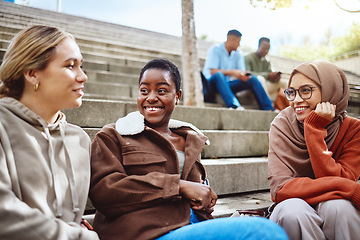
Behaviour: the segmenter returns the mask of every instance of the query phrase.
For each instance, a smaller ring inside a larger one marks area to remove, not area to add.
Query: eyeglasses
[[[315,87],[313,87],[306,85],[304,85],[299,88],[300,89],[295,89],[291,87],[285,90],[284,92],[286,96],[286,98],[290,101],[294,101],[296,97],[296,92],[298,92],[300,97],[304,100],[310,99],[312,95],[312,92]]]

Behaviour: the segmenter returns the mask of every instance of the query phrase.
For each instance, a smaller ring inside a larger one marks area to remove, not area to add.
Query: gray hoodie
[[[55,124],[48,124],[40,117],[14,98],[1,98],[0,103],[0,239],[15,239],[20,240],[32,239],[36,240],[47,239],[82,239],[87,240],[98,239],[98,235],[79,226],[85,207],[88,195],[90,175],[90,140],[88,136],[80,127],[67,123],[64,114],[60,113],[59,117]]]

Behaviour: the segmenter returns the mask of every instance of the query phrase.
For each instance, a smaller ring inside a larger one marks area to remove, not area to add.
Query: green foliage
[[[305,61],[316,59],[325,59],[330,60],[335,58],[339,58],[339,54],[340,55],[348,54],[349,52],[360,51],[360,23],[354,23],[348,33],[344,36],[335,37],[325,41],[321,44],[313,44],[306,38],[304,38],[302,46],[296,46],[284,45],[279,48],[278,54],[283,57]]]
[[[360,50],[360,23],[356,23],[354,22],[351,28],[348,33],[344,36],[334,38],[331,42],[334,47],[334,55],[338,55],[343,54],[349,52],[356,51]]]
[[[316,0],[250,0],[250,4],[254,6],[255,7],[262,7],[267,8],[273,10],[275,10],[279,8],[288,8],[295,2],[300,2],[304,3],[305,1],[305,8],[310,8],[310,6],[306,4],[308,4],[308,3],[316,1]],[[339,8],[344,11],[351,13],[356,13],[360,12],[360,10],[358,9],[349,9],[342,7],[344,1],[340,0],[333,0],[333,4],[334,4]]]
[[[309,37],[304,37],[302,46],[295,46],[285,45],[281,46],[278,51],[278,55],[289,58],[304,61],[316,59],[326,59],[330,60],[334,58],[337,58],[341,55],[347,54],[354,51],[358,52],[360,49],[360,23],[354,23],[348,33],[344,36],[336,37],[332,37],[332,33],[331,29],[329,29],[322,43],[318,44],[312,44]],[[300,3],[300,0],[254,0],[250,0],[250,4],[256,7],[264,7],[273,10],[280,8],[287,8],[291,6],[296,3]],[[345,11],[357,14],[356,12],[360,12],[360,10],[352,9],[345,9],[341,7],[338,3],[342,3],[341,0],[335,0],[330,4],[335,4],[341,9]],[[307,8],[311,8],[311,2],[315,2],[317,0],[302,0],[301,1],[305,6]]]
[[[264,7],[269,9],[274,10],[278,8],[287,8],[291,6],[292,2],[292,0],[250,0],[250,4],[254,6],[255,7]]]
[[[199,37],[197,38],[203,40],[208,40],[208,35],[207,34],[203,34]]]
[[[322,45],[316,45],[309,43],[307,43],[302,46],[295,46],[283,45],[279,50],[279,55],[287,58],[294,59],[302,61],[307,61],[317,59],[330,60],[331,56],[333,52],[332,48],[330,46]]]

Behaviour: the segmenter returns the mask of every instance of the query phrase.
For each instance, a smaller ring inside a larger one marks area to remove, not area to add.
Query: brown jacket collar
[[[117,120],[115,124],[115,128],[118,133],[122,135],[133,135],[141,133],[145,128],[144,118],[142,114],[138,111],[135,111],[130,113],[124,117]],[[191,124],[186,122],[181,121],[172,119],[170,119],[169,126],[170,129],[177,129],[183,127],[188,127],[192,129],[198,133],[202,135],[204,135],[200,130]],[[206,140],[206,145],[210,145],[210,140]]]

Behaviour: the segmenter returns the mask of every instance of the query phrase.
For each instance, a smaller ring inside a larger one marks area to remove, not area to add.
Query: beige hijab
[[[278,190],[288,181],[296,177],[306,177],[315,178],[308,153],[303,131],[303,124],[297,120],[293,108],[289,107],[281,112],[272,122],[269,137],[270,137],[269,154],[269,177],[272,195],[275,197]],[[316,83],[321,87],[321,93],[322,101],[336,105],[336,115],[333,121],[326,127],[328,134],[325,140],[329,150],[335,140],[341,124],[346,115],[346,111],[349,95],[349,87],[344,72],[339,68],[333,64],[327,61],[314,61],[300,64],[296,67],[291,74],[289,81],[289,87],[295,73],[301,73]]]

